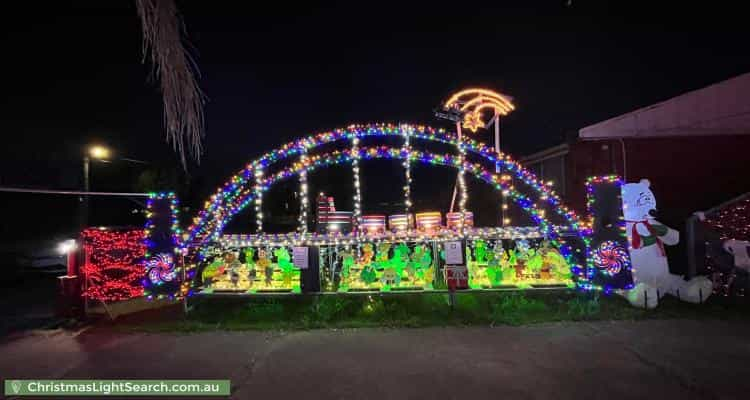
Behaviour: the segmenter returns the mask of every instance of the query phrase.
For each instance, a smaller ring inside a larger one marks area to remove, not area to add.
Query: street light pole
[[[103,146],[94,145],[86,149],[83,160],[83,185],[85,194],[80,198],[81,204],[80,216],[79,217],[80,230],[84,229],[88,226],[89,214],[89,195],[86,193],[90,192],[90,180],[91,158],[94,158],[100,160],[106,160],[110,155],[110,150]]]
[[[79,198],[81,203],[79,221],[80,229],[81,231],[87,227],[88,223],[89,199],[88,194],[84,194],[83,196]],[[88,154],[85,154],[83,161],[83,180],[84,192],[90,192],[90,158]]]

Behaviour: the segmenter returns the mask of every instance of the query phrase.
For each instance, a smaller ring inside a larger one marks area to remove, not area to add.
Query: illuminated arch
[[[545,218],[546,211],[538,207],[533,200],[514,189],[498,175],[476,163],[464,162],[464,168],[467,173],[499,190],[506,190],[508,194],[531,218],[534,222],[542,226],[544,231],[549,226]],[[427,152],[413,151],[408,155],[403,153],[400,148],[386,146],[359,148],[360,158],[364,160],[386,159],[397,160],[407,159],[412,162],[458,168],[458,158],[451,155],[440,155]],[[275,184],[298,175],[303,171],[310,172],[327,167],[351,162],[353,156],[349,150],[342,150],[309,157],[311,162],[305,166],[299,163],[294,163],[291,167],[285,168],[267,177],[264,181],[264,186],[269,187]],[[239,199],[238,211],[244,209],[247,205],[251,204],[253,199],[253,192]],[[214,232],[214,238],[217,238],[224,226],[219,226]],[[224,219],[224,223],[230,222]]]
[[[379,137],[402,136],[404,129],[409,129],[411,137],[422,141],[459,145],[455,135],[424,126],[374,124],[370,125],[354,125],[290,142],[262,156],[235,175],[211,196],[186,232],[185,245],[199,245],[218,236],[231,218],[243,209],[254,199],[253,194],[256,185],[263,191],[278,181],[324,166],[352,161],[352,154],[348,151],[335,152],[324,155],[306,155],[311,151],[325,144],[373,136]],[[579,231],[580,221],[574,212],[565,206],[554,192],[538,180],[535,175],[503,153],[497,153],[486,145],[464,137],[460,142],[468,153],[473,153],[482,160],[498,166],[499,174],[492,173],[479,164],[463,163],[466,170],[488,183],[499,186],[501,190],[508,191],[514,202],[529,213],[536,222],[545,226],[550,226],[544,210],[546,206],[565,221],[565,227],[573,231]],[[376,148],[361,148],[358,153],[361,159],[377,158],[406,159],[412,161],[425,161],[434,164],[458,167],[458,161],[450,155],[443,156],[412,150],[408,157],[401,148],[384,146]],[[258,170],[263,170],[280,161],[305,154],[305,161],[296,160],[287,168],[256,182],[255,177]],[[512,178],[523,183],[537,196],[537,200],[523,195],[504,180],[505,174],[512,174]],[[369,153],[374,150],[374,157]]]

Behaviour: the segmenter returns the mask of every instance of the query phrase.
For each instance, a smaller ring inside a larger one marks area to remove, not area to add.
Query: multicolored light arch
[[[405,159],[402,148],[356,149],[358,157],[352,158],[351,150],[322,158],[309,152],[326,144],[338,141],[350,141],[367,137],[404,136],[403,130],[408,129],[410,137],[415,141],[437,142],[458,146],[457,136],[444,131],[418,125],[405,125],[374,124],[370,125],[354,125],[294,141],[264,155],[234,176],[211,197],[186,232],[185,245],[199,244],[217,238],[228,221],[255,199],[255,194],[265,192],[282,177],[278,174],[268,177],[257,173],[258,169],[266,169],[273,164],[292,157],[300,157],[303,153],[307,154],[306,161],[293,163],[293,167],[280,174],[287,177],[325,165],[333,165],[328,161],[333,156],[336,160],[333,164],[345,162],[351,163],[353,159],[360,157],[366,160],[373,150],[376,155],[388,153],[386,158]],[[511,176],[518,183],[525,184],[537,198],[536,203],[532,198],[515,196],[514,201],[523,209],[530,210],[532,205],[539,210],[540,222],[547,223],[544,207],[548,207],[565,221],[565,227],[577,232],[580,221],[576,214],[564,205],[554,191],[537,179],[535,175],[504,154],[495,152],[490,146],[462,137],[460,144],[467,153],[471,153],[489,164],[498,166],[502,174],[495,174],[485,169],[482,173],[492,176],[490,180],[498,183],[503,193],[517,193],[512,184],[507,184]],[[445,156],[439,156],[412,150],[408,158],[410,160],[431,162]],[[472,165],[464,165],[468,172],[477,169]],[[451,159],[452,165],[457,168],[461,166]]]

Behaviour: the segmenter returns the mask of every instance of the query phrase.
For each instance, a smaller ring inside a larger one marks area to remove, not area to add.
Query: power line
[[[113,196],[136,197],[148,197],[150,193],[133,193],[111,192],[99,192],[83,191],[61,190],[33,189],[5,187],[0,187],[0,192],[26,193],[39,194],[75,195],[88,195]]]

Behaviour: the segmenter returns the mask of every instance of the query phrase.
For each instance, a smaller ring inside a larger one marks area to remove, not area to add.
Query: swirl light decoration
[[[174,192],[164,192],[160,193],[150,193],[147,203],[146,222],[144,232],[147,251],[141,262],[144,269],[144,275],[141,282],[147,299],[173,298],[178,291],[184,292],[189,289],[189,282],[181,278],[180,274],[182,267],[181,258],[173,256],[182,246],[182,233],[179,222],[179,202]]]
[[[601,217],[597,215],[596,192],[598,187],[612,185],[616,187],[618,194],[624,182],[619,176],[613,175],[606,176],[593,176],[588,178],[585,183],[587,201],[586,205],[589,216],[588,220],[582,220],[579,227],[586,251],[586,267],[578,271],[578,286],[588,290],[600,290],[606,293],[612,292],[614,286],[624,289],[631,289],[634,285],[632,277],[632,268],[627,250],[627,237],[624,219],[621,215],[616,223],[618,231],[619,240],[611,237],[597,245],[594,239],[594,220]],[[617,247],[624,251],[613,250]],[[622,262],[615,262],[619,257]]]
[[[146,261],[147,275],[149,280],[152,285],[158,285],[166,282],[170,282],[174,280],[176,276],[175,264],[172,255],[165,253],[161,253],[152,257]]]
[[[630,262],[628,253],[626,249],[614,241],[603,241],[591,256],[593,265],[597,268],[611,275],[615,275],[621,271],[626,270],[630,268]]]

